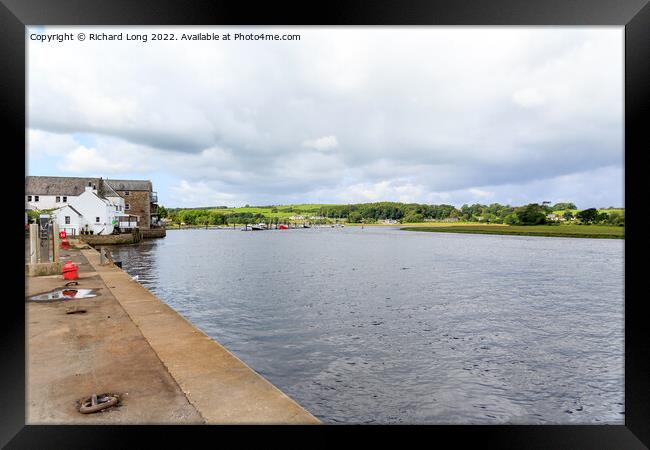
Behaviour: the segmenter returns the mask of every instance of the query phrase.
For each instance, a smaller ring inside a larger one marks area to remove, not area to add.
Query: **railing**
[[[151,203],[157,203],[158,201],[158,199],[157,192],[152,192],[151,195]]]
[[[119,222],[118,225],[121,229],[128,229],[137,228],[138,225],[137,222],[132,221],[130,222]]]

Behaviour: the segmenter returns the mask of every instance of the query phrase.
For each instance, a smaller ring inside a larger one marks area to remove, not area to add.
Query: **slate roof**
[[[77,210],[72,206],[68,204],[67,205],[60,207],[56,209],[57,211],[62,210],[66,208],[70,208],[72,210],[79,216],[83,217],[83,215]]]
[[[25,190],[27,195],[56,195],[77,196],[82,194],[89,182],[96,186],[100,185],[100,178],[64,177],[38,176],[26,176]]]
[[[107,182],[106,184],[106,180],[101,180],[103,181],[98,192],[103,196],[106,197],[120,197],[120,196]]]
[[[104,181],[108,184],[115,190],[142,191],[152,191],[152,185],[151,181],[147,180],[123,180],[105,179]]]
[[[148,180],[111,180],[99,178],[79,177],[32,176],[26,176],[26,195],[56,195],[77,196],[82,194],[89,182],[97,187],[100,198],[105,197],[120,197],[115,190],[145,191],[152,191],[152,183]]]

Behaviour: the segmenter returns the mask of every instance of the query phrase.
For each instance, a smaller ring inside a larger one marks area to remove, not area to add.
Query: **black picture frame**
[[[550,1],[494,0],[429,1],[354,0],[313,3],[303,2],[260,2],[252,6],[249,2],[148,0],[144,1],[60,0],[0,0],[0,46],[3,64],[0,87],[2,104],[0,115],[5,126],[5,173],[15,178],[16,195],[11,188],[9,211],[16,220],[6,224],[7,242],[14,241],[24,222],[21,211],[25,181],[18,168],[25,168],[25,158],[6,159],[26,146],[25,137],[26,102],[25,63],[25,25],[256,25],[260,24],[301,25],[616,25],[625,27],[625,193],[626,199],[625,292],[641,292],[641,274],[633,271],[636,261],[642,261],[642,210],[636,203],[642,192],[643,155],[650,147],[643,118],[647,116],[650,102],[650,5],[647,0],[554,0]],[[625,426],[418,426],[418,434],[432,444],[451,438],[457,445],[472,442],[499,448],[647,448],[650,444],[650,348],[644,312],[644,295],[625,298]],[[25,425],[25,310],[23,300],[24,290],[24,269],[11,258],[6,258],[10,263],[4,272],[6,283],[23,294],[3,296],[6,320],[2,332],[2,369],[0,373],[1,408],[0,443],[10,448],[107,448],[134,447],[132,437],[144,438],[148,444],[167,441],[172,433],[190,432],[192,443],[214,437],[215,427],[177,427],[51,426]],[[345,434],[356,427],[323,427],[300,428],[303,438],[312,439],[326,435],[334,428]],[[235,433],[244,443],[252,436],[251,428],[236,428]],[[382,440],[387,426],[362,427]],[[414,431],[411,426],[390,428],[404,436]],[[252,427],[255,432],[265,434],[279,427]]]

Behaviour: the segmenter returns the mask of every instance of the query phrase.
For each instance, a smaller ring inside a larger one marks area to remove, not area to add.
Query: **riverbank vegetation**
[[[503,205],[496,203],[485,205],[480,204],[464,205],[459,208],[445,204],[437,205],[390,202],[369,203],[341,205],[325,204],[308,204],[228,207],[222,206],[198,208],[160,208],[160,216],[166,219],[173,224],[200,225],[229,225],[261,222],[272,223],[310,222],[317,223],[345,222],[351,224],[403,224],[439,222],[443,223],[500,224],[515,226],[525,226],[555,224],[624,226],[625,219],[624,208],[611,208],[601,209],[591,208],[580,210],[572,203],[564,202],[551,205],[547,202],[520,206]]]
[[[570,224],[568,225],[545,225],[511,226],[479,225],[457,226],[429,226],[407,227],[402,228],[402,230],[413,231],[484,234],[515,235],[534,236],[565,237],[594,238],[624,238],[624,227],[605,225],[580,225]]]

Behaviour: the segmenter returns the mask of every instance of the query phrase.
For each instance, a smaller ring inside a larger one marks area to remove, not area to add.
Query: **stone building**
[[[158,225],[158,214],[157,193],[153,191],[151,180],[115,180],[87,177],[61,177],[39,176],[26,176],[25,209],[37,210],[58,209],[66,206],[85,192],[87,186],[91,186],[100,198],[106,199],[115,205],[115,209],[119,215],[137,216],[137,226],[142,229],[149,229]]]
[[[121,180],[107,179],[103,181],[110,186],[118,195],[124,199],[125,205],[124,209],[126,213],[133,215],[138,216],[138,226],[142,229],[148,229],[159,225],[157,197],[157,193],[153,191],[151,181],[147,180]]]

